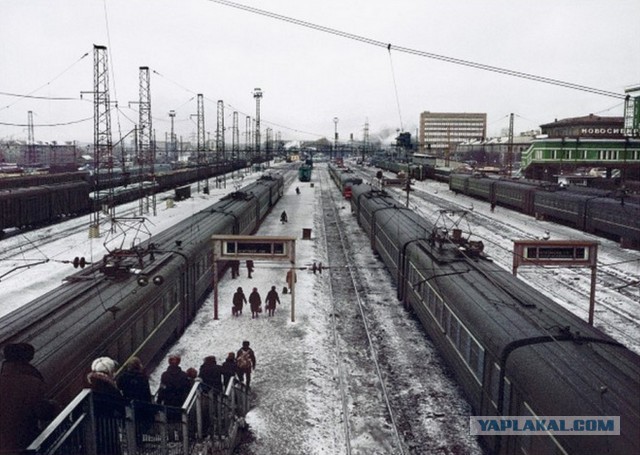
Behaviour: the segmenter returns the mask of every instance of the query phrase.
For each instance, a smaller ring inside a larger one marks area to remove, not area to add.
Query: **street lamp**
[[[337,126],[339,121],[338,117],[334,117],[333,120],[335,126],[334,143],[334,150],[335,158],[337,158],[338,142],[338,133]]]

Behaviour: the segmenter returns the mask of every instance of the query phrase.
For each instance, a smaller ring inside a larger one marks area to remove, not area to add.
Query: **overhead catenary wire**
[[[36,99],[59,100],[79,100],[76,98],[64,98],[46,97],[42,97],[34,96],[33,94],[44,88],[48,86],[59,78],[67,72],[78,63],[88,56],[89,54],[88,51],[66,68],[60,73],[44,84],[26,94],[17,94],[5,92],[0,92],[0,94],[7,96],[17,97],[19,99],[10,104],[0,108],[0,111],[7,109],[11,107],[19,102],[24,99]]]
[[[391,70],[394,88],[397,107],[399,119],[400,129],[402,132],[404,129],[401,110],[399,98],[395,73],[391,51],[391,44],[389,44],[387,48],[388,52]]]
[[[485,64],[447,56],[401,46],[392,45],[388,42],[384,42],[343,31],[263,10],[251,7],[226,0],[208,0],[212,2],[231,7],[285,22],[356,41],[366,44],[387,49],[392,47],[394,51],[432,59],[463,66],[530,80],[538,82],[586,92],[598,95],[621,99],[626,99],[624,94],[596,88],[557,79]]]

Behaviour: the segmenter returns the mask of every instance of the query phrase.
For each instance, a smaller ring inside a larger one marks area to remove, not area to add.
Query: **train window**
[[[504,379],[503,402],[503,415],[509,415],[511,402],[511,382],[506,376]]]
[[[449,326],[451,315],[450,309],[447,305],[443,305],[443,310],[441,322],[441,326],[443,327],[443,331],[446,333],[450,332],[449,331]]]
[[[466,362],[469,356],[469,350],[470,336],[468,332],[464,326],[461,327],[460,336],[459,351]]]
[[[448,335],[454,346],[458,349],[459,343],[460,323],[453,313],[451,313],[449,326],[449,330]]]
[[[493,406],[497,409],[498,405],[499,389],[500,381],[501,369],[498,364],[494,363],[493,362],[493,366],[491,370],[491,382],[490,386],[491,390],[491,399]]]
[[[439,326],[442,328],[442,322],[443,304],[442,300],[438,299],[437,300],[435,304],[435,308],[434,317]]]
[[[474,339],[470,339],[470,347],[469,366],[471,367],[472,371],[478,380],[482,381],[483,374],[484,360],[484,349]]]

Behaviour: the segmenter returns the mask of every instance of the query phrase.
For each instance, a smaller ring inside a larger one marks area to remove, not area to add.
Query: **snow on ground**
[[[237,453],[247,455],[296,454],[345,454],[344,415],[339,389],[339,361],[346,365],[348,374],[371,391],[371,400],[379,401],[376,378],[366,375],[352,359],[352,351],[368,354],[367,344],[342,346],[338,355],[330,321],[333,311],[328,271],[314,275],[311,270],[297,271],[295,322],[291,322],[291,295],[280,292],[286,284],[286,268],[277,264],[256,262],[256,267],[251,280],[243,267],[239,278],[233,280],[228,273],[219,284],[219,319],[214,321],[214,301],[208,299],[191,325],[167,355],[178,354],[182,356],[182,368],[199,368],[204,357],[214,354],[221,362],[228,352],[236,352],[244,340],[249,340],[257,355],[257,366],[251,383],[253,407],[248,414],[249,436]],[[386,379],[392,396],[405,397],[402,406],[414,408],[408,412],[416,416],[403,438],[406,453],[451,453],[482,454],[481,450],[468,430],[469,407],[417,322],[409,318],[395,298],[391,282],[380,261],[374,257],[363,234],[351,216],[347,202],[339,217],[351,221],[348,235],[359,264],[375,264],[361,269],[362,285],[368,288],[367,298],[372,308],[371,317],[377,320],[378,350],[389,356],[396,373]],[[320,197],[319,170],[314,170],[314,189],[309,184],[297,182],[285,191],[284,196],[256,235],[284,235],[296,237],[296,267],[308,267],[315,261],[328,265],[326,246],[323,237],[323,217]],[[398,454],[386,417],[362,412],[357,404],[347,396],[351,435],[350,443],[353,454]],[[263,298],[271,286],[276,286],[282,302],[273,318],[263,314],[254,320],[246,308],[241,318],[231,316],[231,296],[240,285],[247,294],[255,286]],[[158,389],[160,376],[166,366],[166,358],[151,376],[152,389]],[[338,304],[355,305],[353,296],[341,295]],[[279,215],[284,208],[288,213],[289,223],[280,224]],[[312,229],[312,240],[302,240],[302,229]],[[340,319],[340,324],[349,325],[355,322]],[[295,193],[296,185],[302,190],[299,196]],[[333,183],[327,177],[325,185]]]
[[[37,230],[17,234],[0,241],[0,317],[25,304],[60,285],[63,279],[76,271],[71,263],[75,257],[84,257],[87,262],[100,261],[107,252],[104,243],[109,224],[101,224],[101,238],[89,239],[89,216],[83,216]],[[192,197],[176,203],[169,209],[164,199],[173,196],[173,191],[157,195],[156,216],[145,214],[144,226],[152,234],[160,232],[193,214],[213,204],[221,197],[235,190],[236,186],[245,186],[258,178],[262,173],[255,172],[247,175],[237,174],[227,176],[226,187],[216,188],[210,184],[210,195],[197,191],[197,184],[192,184]],[[139,203],[137,201],[116,208],[116,217],[129,217],[138,216]]]
[[[341,454],[345,452],[343,419],[337,380],[338,375],[335,343],[331,336],[331,303],[327,272],[315,275],[309,270],[297,270],[295,322],[291,322],[291,294],[282,294],[287,268],[286,264],[256,262],[253,278],[249,280],[243,266],[239,278],[231,279],[228,273],[219,284],[219,320],[214,320],[213,298],[208,298],[193,323],[168,354],[181,354],[183,369],[200,366],[204,357],[214,354],[221,362],[228,352],[237,352],[243,340],[249,340],[257,355],[257,366],[252,382],[252,408],[247,417],[251,435],[240,449],[240,454]],[[430,440],[437,441],[428,453],[482,453],[466,428],[470,411],[437,354],[431,350],[418,324],[398,308],[389,277],[381,267],[363,267],[362,275],[369,287],[367,296],[373,308],[372,315],[381,321],[377,329],[386,338],[379,347],[393,358],[393,366],[398,373],[396,384],[404,384],[397,396],[408,395],[415,399],[415,407],[424,422],[403,438],[413,454],[426,453],[420,448]],[[9,238],[0,243],[0,316],[56,286],[75,269],[70,265],[60,263],[78,256],[100,261],[105,251],[102,239],[89,239],[86,218]],[[314,261],[326,263],[327,247],[323,239],[323,225],[318,172],[314,172],[315,189],[307,183],[294,182],[257,234],[296,236],[296,267],[309,267]],[[496,229],[476,228],[496,262],[510,270],[511,239],[523,235],[537,237],[549,230],[553,238],[594,238],[581,233],[498,208],[492,213],[480,202],[449,192],[445,185],[434,182],[417,182],[415,186],[439,200],[454,201],[473,208],[474,215],[503,223]],[[589,273],[523,269],[518,275],[584,314],[587,302],[576,301],[568,286],[583,287]],[[153,234],[211,204],[234,188],[230,182],[225,190],[212,188],[209,196],[192,191],[193,197],[170,208],[159,202],[157,216],[150,216],[147,225]],[[256,286],[263,298],[271,286],[276,286],[282,302],[272,319],[263,314],[253,321],[247,307],[240,318],[231,317],[231,296],[239,285],[247,294]],[[384,437],[385,422],[373,416],[357,414],[357,409],[349,409],[357,415],[352,444],[353,454],[394,453]],[[640,277],[640,253],[620,249],[612,242],[600,239],[600,261],[607,265],[620,262],[614,269],[629,281]],[[354,222],[349,234],[359,264],[380,264],[362,239]],[[618,291],[599,283],[596,299],[606,299],[615,305],[620,300]],[[636,316],[640,295],[637,284],[622,303]],[[405,347],[412,342],[419,346],[424,365],[417,369]],[[457,419],[464,430],[449,435],[441,424]],[[416,210],[432,213],[435,205],[412,198]],[[601,308],[595,320],[604,326],[616,325]],[[156,389],[165,364],[152,373],[152,389]],[[281,225],[278,214],[285,208],[290,222]],[[312,240],[302,240],[302,229],[312,229]],[[244,177],[241,187],[260,175],[256,173]],[[638,325],[624,327],[638,338]],[[339,214],[342,219],[350,219],[349,208]],[[65,233],[61,239],[51,240],[61,232]],[[294,192],[297,185],[302,190],[299,196]],[[548,279],[551,274],[563,280]],[[28,263],[31,267],[14,269]]]

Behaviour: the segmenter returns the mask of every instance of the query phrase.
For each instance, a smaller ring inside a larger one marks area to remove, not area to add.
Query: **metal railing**
[[[249,406],[247,388],[241,383],[231,380],[224,391],[216,390],[196,381],[182,407],[178,408],[135,401],[131,402],[94,393],[89,389],[85,389],[51,422],[43,432],[27,449],[28,454],[65,455],[146,455],[158,454],[169,455],[187,455],[201,450],[207,453],[230,454],[237,443],[238,431],[244,427],[244,418]]]

